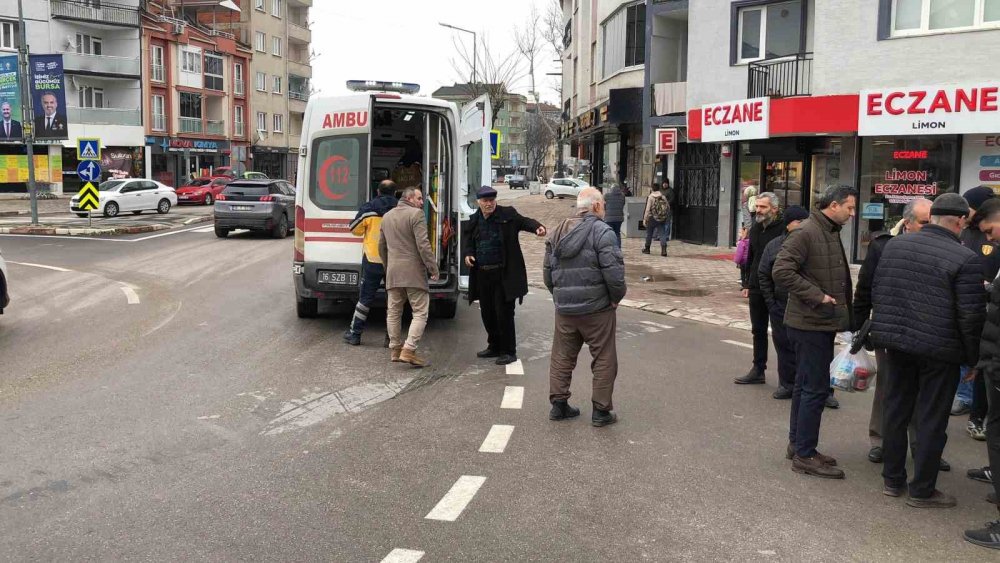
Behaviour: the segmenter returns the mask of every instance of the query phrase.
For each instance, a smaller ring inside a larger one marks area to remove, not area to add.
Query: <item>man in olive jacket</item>
[[[827,189],[817,203],[817,208],[799,229],[789,234],[776,259],[773,271],[774,280],[788,291],[789,295],[784,320],[788,336],[795,345],[797,367],[790,417],[789,441],[786,456],[792,459],[792,467],[795,472],[826,478],[843,479],[844,472],[836,467],[836,460],[817,451],[821,419],[830,388],[829,366],[833,360],[835,333],[851,329],[851,275],[840,235],[841,228],[854,216],[858,192],[850,186],[835,186]]]

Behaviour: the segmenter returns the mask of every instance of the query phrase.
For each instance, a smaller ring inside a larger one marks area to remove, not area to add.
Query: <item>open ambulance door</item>
[[[459,196],[454,199],[456,212],[459,219],[458,238],[460,265],[459,289],[467,292],[469,285],[469,271],[461,255],[462,239],[464,228],[471,216],[477,211],[476,195],[481,186],[491,184],[491,155],[490,132],[492,128],[492,110],[488,95],[483,95],[461,107],[458,138]]]

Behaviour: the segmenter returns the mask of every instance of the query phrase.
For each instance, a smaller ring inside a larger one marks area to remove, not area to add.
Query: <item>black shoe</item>
[[[886,496],[897,498],[902,496],[906,490],[906,486],[900,487],[895,487],[887,485],[883,485],[883,494]]]
[[[971,543],[984,547],[995,549],[1000,549],[1000,520],[990,522],[986,523],[984,529],[966,530],[964,533],[964,538]]]
[[[552,407],[549,416],[550,420],[563,420],[577,417],[580,413],[580,409],[570,406],[566,400],[557,400],[552,402]]]
[[[772,394],[772,397],[777,400],[787,400],[792,398],[793,394],[792,390],[789,389],[782,386],[779,386],[777,390]]]
[[[825,407],[831,409],[839,409],[840,405],[839,401],[831,394],[827,398],[825,403]]]
[[[650,248],[648,247],[644,248],[640,251],[644,254],[650,254]]]
[[[991,468],[988,465],[979,469],[971,469],[967,471],[967,475],[970,479],[990,484],[993,484]]]
[[[510,364],[517,361],[516,355],[508,354],[503,354],[498,357],[495,362],[496,365],[505,365]]]
[[[765,384],[765,378],[764,373],[756,368],[752,368],[746,375],[734,379],[734,383],[743,385],[750,384]]]
[[[606,411],[595,409],[592,415],[592,426],[597,427],[601,427],[614,424],[618,421],[618,417],[616,413],[610,410]]]
[[[668,255],[666,247],[662,247],[661,252],[661,256],[665,257]]]
[[[499,357],[501,354],[489,348],[480,351],[476,354],[478,358],[492,358]]]
[[[947,461],[942,458],[940,461],[939,466],[939,471],[944,472],[950,472],[951,470],[951,466]]]
[[[348,344],[354,346],[359,346],[361,343],[361,335],[349,331],[343,335],[343,340]]]
[[[868,454],[868,458],[870,462],[875,463],[883,463],[883,458],[884,454],[883,452],[883,448],[879,446],[873,446],[870,450]]]
[[[922,498],[914,497],[910,496],[906,502],[907,505],[915,508],[950,508],[956,506],[957,502],[954,496],[934,489],[932,494],[928,497]]]

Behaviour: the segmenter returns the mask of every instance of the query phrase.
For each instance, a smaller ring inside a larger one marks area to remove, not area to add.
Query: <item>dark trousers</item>
[[[613,390],[618,371],[618,361],[616,343],[616,310],[612,308],[604,311],[585,315],[571,316],[555,313],[555,325],[550,362],[550,402],[570,399],[571,380],[583,343],[587,344],[592,357],[591,370],[593,375],[592,390],[592,404],[595,409],[608,411],[613,409]]]
[[[778,374],[780,386],[790,390],[794,390],[796,367],[796,357],[794,345],[789,339],[786,328],[783,323],[783,319],[774,315],[770,315],[770,319],[772,336],[778,359]]]
[[[611,227],[617,238],[618,246],[620,249],[622,244],[621,235],[621,227],[623,223],[622,221],[610,221],[606,223]]]
[[[875,350],[876,360],[876,379],[869,425],[869,432],[870,442],[873,447],[883,447],[883,416],[886,386],[886,381],[888,369],[887,350],[879,348]],[[908,428],[911,456],[916,450],[917,433],[914,419],[912,419]]]
[[[835,332],[805,331],[786,326],[786,331],[795,348],[796,356],[796,375],[791,407],[790,420],[789,441],[794,444],[796,453],[799,457],[806,458],[815,456],[821,422],[826,400],[830,392],[830,365],[833,360]]]
[[[995,471],[1000,468],[1000,371],[985,374],[985,383],[989,407],[985,422],[987,441],[988,459],[990,467]],[[993,488],[998,498],[1000,498],[1000,479],[993,478]]]
[[[958,385],[959,365],[946,363],[926,356],[917,356],[889,349],[887,355],[888,369],[884,402],[883,435],[884,464],[883,475],[886,486],[902,487],[907,483],[906,456],[908,443],[907,430],[912,418],[916,418],[917,435],[914,456],[914,476],[909,485],[909,496],[916,498],[928,498],[935,490],[943,450],[947,441],[947,432],[951,403]]]
[[[480,268],[477,273],[478,291],[482,321],[488,336],[488,348],[498,353],[516,355],[515,310],[515,301],[506,299],[502,279],[502,269],[498,267],[489,269]]]
[[[363,256],[359,292],[359,298],[349,330],[356,335],[362,334],[365,328],[370,308],[374,301],[385,275],[384,264],[370,262]]]
[[[753,365],[762,376],[766,370],[768,355],[768,335],[769,313],[766,302],[761,292],[756,289],[750,289],[748,298],[753,340]]]
[[[667,245],[667,237],[662,233],[665,225],[663,222],[659,222],[652,218],[650,218],[648,222],[645,223],[646,233],[645,248],[649,250],[653,239],[658,236],[661,244],[661,249],[665,249]]]
[[[984,374],[980,370],[977,374],[973,382],[972,389],[972,401],[970,408],[969,420],[980,422],[986,418],[988,409],[988,394],[986,386]]]

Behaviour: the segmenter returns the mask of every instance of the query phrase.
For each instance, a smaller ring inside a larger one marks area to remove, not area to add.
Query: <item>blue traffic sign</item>
[[[77,138],[77,156],[78,160],[101,160],[101,147],[99,138]]]
[[[101,170],[100,163],[90,160],[85,161],[81,161],[77,168],[77,172],[82,182],[100,182]]]
[[[491,159],[496,160],[500,158],[500,130],[490,130],[490,149]]]

